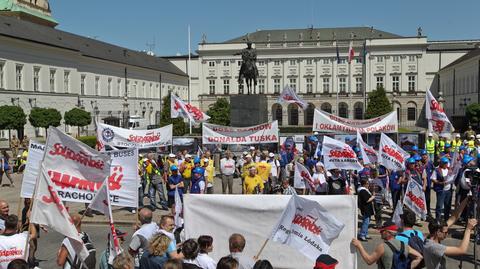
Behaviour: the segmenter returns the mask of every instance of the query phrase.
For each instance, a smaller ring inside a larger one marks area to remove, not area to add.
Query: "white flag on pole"
[[[298,162],[295,162],[294,179],[294,188],[305,189],[308,187],[314,189],[314,181],[310,173],[307,168]]]
[[[176,118],[180,117],[188,119],[194,124],[199,124],[200,122],[204,122],[208,120],[210,117],[201,111],[201,110],[194,106],[186,103],[174,94],[171,94],[171,118]]]
[[[285,104],[285,103],[290,104],[292,103],[298,105],[301,109],[305,110],[308,106],[308,105],[304,100],[300,99],[295,92],[289,85],[285,86],[282,92],[277,101],[278,103]]]
[[[280,219],[273,229],[270,238],[273,241],[288,245],[295,249],[313,261],[315,261],[319,255],[328,253],[332,241],[337,238],[345,226],[317,202],[304,198],[294,194],[290,199]]]
[[[67,237],[79,258],[83,261],[88,257],[89,253],[84,244],[82,239],[75,226],[63,203],[60,199],[50,178],[46,173],[46,172],[43,166],[38,177],[35,196],[31,212],[31,223],[47,226],[48,227]]]
[[[378,156],[376,151],[366,143],[363,140],[361,135],[357,130],[357,146],[360,150],[361,155],[364,162],[364,164],[376,163],[378,160]]]
[[[423,187],[418,183],[414,180],[409,180],[407,186],[405,196],[404,194],[403,204],[409,208],[417,215],[423,219],[425,219],[427,212],[425,194],[423,191]]]
[[[379,163],[389,169],[396,171],[405,169],[405,160],[411,155],[405,151],[391,139],[386,135],[382,132],[380,141],[379,152]]]
[[[180,195],[178,191],[178,187],[176,188],[175,189],[175,213],[174,220],[176,229],[177,228],[179,228],[183,226],[183,219],[181,216],[183,210],[183,206],[182,201]]]
[[[392,217],[392,221],[398,226],[396,227],[401,227],[402,225],[401,216],[403,213],[403,203],[400,201],[398,201],[393,215]]]
[[[454,130],[453,126],[449,120],[444,110],[436,99],[430,91],[431,90],[427,90],[426,99],[426,118],[428,121],[428,127],[430,132],[434,132],[441,135],[446,135],[450,136]]]
[[[331,138],[327,136],[324,136],[322,144],[322,155],[324,159],[324,165],[327,170],[334,169],[346,169],[359,170],[363,169],[362,165],[359,163],[356,155],[352,148],[347,144],[337,140]]]
[[[100,189],[95,196],[89,206],[90,209],[98,211],[104,214],[109,220],[111,237],[113,238],[113,249],[112,244],[108,244],[111,249],[108,263],[111,264],[116,256],[121,253],[121,249],[116,232],[113,219],[110,200],[110,192],[108,186],[108,178],[107,178]]]

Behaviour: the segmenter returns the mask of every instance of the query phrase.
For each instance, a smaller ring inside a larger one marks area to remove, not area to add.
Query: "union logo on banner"
[[[425,199],[425,194],[424,194],[422,186],[414,180],[409,180],[403,202],[403,204],[412,210],[417,215],[421,218],[424,219],[427,213],[427,211]]]

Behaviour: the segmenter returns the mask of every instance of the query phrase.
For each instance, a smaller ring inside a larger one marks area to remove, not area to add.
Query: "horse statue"
[[[256,50],[252,46],[252,42],[247,40],[247,47],[240,52],[233,54],[242,56],[242,64],[240,69],[238,81],[239,87],[243,89],[243,82],[244,78],[247,86],[247,91],[249,95],[252,89],[252,94],[256,94],[256,89],[258,73],[258,70],[256,66],[256,61],[257,55]],[[253,88],[251,87],[253,83]]]

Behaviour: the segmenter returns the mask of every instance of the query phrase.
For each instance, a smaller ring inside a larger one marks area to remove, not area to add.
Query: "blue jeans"
[[[363,219],[359,234],[360,239],[361,238],[365,238],[368,234],[368,229],[370,222],[370,220],[371,216],[363,216]]]
[[[437,198],[435,212],[436,216],[435,216],[437,220],[440,220],[441,218],[442,213],[444,213],[444,220],[448,220],[448,219],[450,215],[452,196],[452,190],[444,191],[445,190],[441,190],[437,192],[436,193]]]
[[[154,207],[155,209],[156,205],[156,196],[157,192],[158,192],[160,200],[160,204],[166,206],[166,200],[162,183],[156,183],[152,182],[150,183],[149,192],[148,190],[149,195],[150,205]]]

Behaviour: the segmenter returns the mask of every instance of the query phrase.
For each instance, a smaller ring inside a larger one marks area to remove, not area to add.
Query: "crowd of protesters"
[[[138,191],[139,199],[139,224],[124,252],[116,257],[112,265],[108,263],[110,253],[108,248],[102,254],[98,265],[102,268],[268,268],[269,262],[242,256],[246,244],[245,239],[241,234],[233,234],[229,240],[230,249],[225,251],[226,256],[216,262],[208,255],[213,249],[213,238],[207,235],[181,241],[180,230],[175,230],[173,216],[175,212],[175,195],[177,191],[181,198],[186,194],[233,194],[234,184],[241,184],[241,193],[248,195],[257,194],[358,195],[358,205],[362,221],[359,230],[358,237],[351,241],[367,264],[381,263],[384,268],[392,268],[392,259],[398,251],[409,257],[411,268],[421,264],[429,268],[445,268],[445,255],[461,255],[465,253],[470,237],[470,233],[477,223],[472,219],[474,206],[467,200],[476,185],[474,175],[479,172],[475,165],[480,155],[480,137],[470,129],[463,136],[456,134],[453,140],[441,137],[436,141],[430,133],[423,149],[415,145],[410,148],[411,156],[407,159],[403,170],[392,171],[376,163],[365,164],[359,153],[359,149],[355,144],[351,145],[363,167],[360,171],[335,169],[325,170],[319,149],[319,135],[308,136],[303,151],[298,151],[293,140],[287,139],[277,154],[252,147],[238,156],[229,151],[223,152],[215,168],[215,161],[210,151],[190,155],[187,150],[162,156],[150,152],[139,156],[138,169],[141,181]],[[402,224],[392,222],[393,211],[402,200],[408,183],[412,179],[421,185],[425,194],[429,237],[414,229],[413,225],[419,225],[417,216],[406,208],[401,216]],[[28,212],[24,212],[22,219],[23,226],[20,230],[13,222],[19,223],[17,216],[9,214],[7,201],[0,201],[0,248],[3,241],[11,241],[12,236],[23,236],[28,227]],[[92,260],[80,263],[67,239],[63,240],[58,254],[57,263],[64,268],[79,268]],[[466,224],[465,236],[459,247],[447,247],[440,244],[445,237],[449,227],[456,221]],[[378,228],[384,242],[378,245],[372,254],[367,253],[360,242],[371,240],[368,233],[371,220],[375,220],[374,228]],[[313,181],[302,188],[295,188],[295,162],[302,164],[310,171]],[[5,174],[13,186],[8,152],[2,152],[0,180]],[[171,210],[170,215],[162,216],[158,223],[154,221],[153,210]],[[81,218],[73,214],[72,219],[76,224],[77,229],[81,232]],[[216,179],[221,181],[221,192],[213,187]],[[126,233],[117,230],[117,237],[123,242]],[[430,201],[433,194],[437,199],[432,213]],[[81,233],[85,244],[91,244],[87,234]],[[25,163],[28,151],[18,156]],[[33,260],[36,245],[32,245],[30,255]],[[28,230],[38,232],[41,227],[37,226]],[[457,174],[453,177],[448,177],[454,170]],[[38,238],[33,233],[30,238]],[[452,214],[452,208],[458,209]],[[91,216],[91,212],[87,212],[86,216]],[[0,269],[8,267],[0,265]]]

